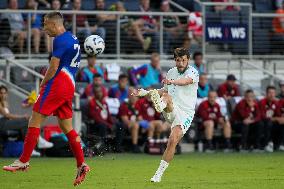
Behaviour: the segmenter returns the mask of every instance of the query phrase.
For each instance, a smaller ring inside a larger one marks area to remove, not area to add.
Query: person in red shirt
[[[225,119],[221,112],[219,104],[216,102],[217,94],[215,91],[210,91],[208,95],[208,100],[203,101],[199,106],[197,112],[197,117],[201,119],[202,125],[201,124],[202,130],[204,127],[204,132],[206,140],[207,140],[207,149],[205,150],[211,151],[213,150],[212,139],[213,139],[214,129],[218,124],[223,130],[223,134],[226,142],[225,147],[227,152],[231,147],[231,141],[230,143],[231,137],[231,126],[229,121]]]
[[[98,133],[98,135],[102,138],[102,142],[106,142],[106,138],[107,132],[111,129],[113,125],[113,121],[106,102],[103,97],[103,94],[101,90],[101,87],[97,86],[94,89],[94,96],[89,102],[89,119],[95,121],[93,122],[95,123],[90,125],[88,133]]]
[[[272,119],[278,123],[277,126],[276,130],[279,135],[278,137],[279,145],[279,149],[280,151],[284,151],[284,99],[280,99],[278,102],[277,110],[276,112],[276,116],[273,118]]]
[[[249,89],[250,90],[246,90],[244,99],[241,100],[236,106],[232,116],[233,128],[235,131],[242,134],[241,141],[241,151],[244,151],[248,150],[249,145],[248,144],[248,140],[250,136],[250,135],[254,134],[253,139],[255,148],[259,150],[261,146],[260,145],[261,134],[262,129],[262,125],[260,121],[261,119],[261,113],[253,91]]]
[[[129,91],[128,100],[127,100],[121,104],[119,109],[118,116],[119,121],[120,119],[121,124],[119,129],[117,129],[117,150],[121,152],[121,144],[124,136],[125,130],[129,130],[129,131],[131,135],[132,143],[132,152],[135,153],[141,153],[141,151],[138,145],[139,126],[138,115],[139,117],[138,112],[135,108],[135,105],[138,99],[138,97],[131,95],[133,88],[129,88]]]
[[[150,97],[146,96],[148,97],[144,97],[138,100],[135,105],[135,108],[138,112],[138,116],[139,124],[142,129],[147,131],[148,139],[150,142],[152,138],[153,140],[154,134],[155,132],[158,137],[159,137],[160,134],[168,129],[165,122],[164,124],[162,120],[161,119],[161,115],[154,109],[152,101],[151,102]]]
[[[274,151],[274,147],[272,137],[272,132],[276,127],[277,122],[272,118],[276,116],[276,114],[278,103],[278,102],[276,98],[276,88],[273,86],[268,86],[266,89],[266,97],[262,99],[259,103],[259,105],[261,113],[261,118],[263,123],[264,129],[264,139],[265,151],[269,152],[273,152]]]
[[[240,96],[239,86],[235,83],[236,79],[236,78],[233,74],[229,74],[227,77],[226,82],[225,82],[218,87],[218,96],[221,97],[225,98],[226,100],[232,97],[239,96]]]
[[[103,86],[103,81],[102,77],[99,73],[95,73],[97,74],[94,74],[93,78],[93,82],[92,83],[87,85],[87,87],[86,87],[84,92],[81,97],[82,98],[88,98],[86,99],[91,100],[93,98],[94,94],[94,88],[98,86],[99,87],[100,87],[103,94],[103,97],[107,97],[108,96],[108,92],[107,88]]]

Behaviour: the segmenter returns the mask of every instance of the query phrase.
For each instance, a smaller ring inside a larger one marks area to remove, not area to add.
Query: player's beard
[[[183,73],[184,73],[188,66],[188,62],[186,65],[187,66],[177,66],[178,72]]]

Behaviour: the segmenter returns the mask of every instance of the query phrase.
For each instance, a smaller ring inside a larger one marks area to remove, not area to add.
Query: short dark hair
[[[45,14],[44,18],[48,19],[52,19],[61,21],[63,24],[63,19],[64,21],[63,16],[59,11],[55,11],[53,12],[52,12]]]
[[[270,85],[268,87],[267,85],[266,92],[266,93],[270,90],[276,90],[276,88],[274,86]]]
[[[8,92],[8,88],[6,86],[2,85],[0,87],[0,92],[3,88],[6,92]]]
[[[198,51],[194,53],[193,56],[194,61],[196,57],[199,56],[203,56],[203,53]]]
[[[246,95],[250,93],[254,93],[255,92],[251,89],[247,89],[245,92],[245,96]]]
[[[120,74],[118,80],[125,79],[125,78],[128,79],[128,76],[125,74]]]
[[[102,78],[102,75],[98,73],[96,73],[93,75],[93,79],[96,78]]]
[[[178,58],[176,57],[181,57],[185,55],[189,58],[188,59],[190,58],[190,54],[188,49],[186,48],[177,48],[175,49],[173,55],[174,53],[174,59]]]

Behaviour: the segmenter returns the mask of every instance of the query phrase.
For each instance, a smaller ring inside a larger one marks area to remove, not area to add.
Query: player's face
[[[271,89],[267,91],[267,97],[269,100],[273,100],[276,96],[276,91],[273,89]]]
[[[184,72],[187,67],[188,67],[189,59],[185,54],[184,56],[180,57],[178,57],[175,59],[176,65],[177,68],[179,72]]]
[[[46,18],[44,18],[44,31],[51,37],[55,37],[56,35],[56,26],[54,21],[53,23],[53,21]]]

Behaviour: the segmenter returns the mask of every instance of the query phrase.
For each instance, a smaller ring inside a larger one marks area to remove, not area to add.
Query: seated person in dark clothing
[[[276,88],[273,86],[268,86],[266,90],[266,97],[262,99],[259,103],[259,107],[261,112],[261,117],[264,128],[264,139],[265,151],[269,152],[273,152],[274,150],[274,146],[272,136],[272,132],[277,126],[277,121],[276,123],[273,119],[276,115],[277,108],[278,104],[278,102],[276,98]]]
[[[113,121],[107,104],[103,97],[103,93],[102,92],[101,87],[97,86],[93,89],[94,96],[89,102],[89,119],[94,121],[94,124],[89,127],[90,130],[89,133],[93,133],[96,132],[101,137],[103,142],[107,141],[106,140],[107,132],[111,129],[113,125]]]
[[[128,99],[120,105],[118,116],[118,119],[121,121],[122,125],[121,129],[117,129],[119,130],[117,131],[121,133],[117,133],[117,139],[120,141],[117,141],[118,145],[117,145],[120,149],[123,138],[124,132],[125,129],[129,130],[129,131],[131,135],[132,145],[132,152],[135,153],[140,153],[141,151],[139,148],[138,144],[139,126],[138,115],[139,117],[138,112],[135,108],[135,105],[138,99],[136,96],[131,95],[133,89],[129,87],[129,92]]]
[[[239,86],[236,83],[236,77],[232,74],[231,74],[227,76],[226,82],[225,82],[218,87],[218,96],[221,97],[225,98],[226,100],[232,97],[239,96],[240,96]]]
[[[231,141],[230,143],[231,137],[231,125],[229,121],[225,119],[221,112],[219,104],[216,102],[217,94],[215,91],[210,91],[208,96],[208,100],[203,101],[199,106],[198,108],[197,115],[201,120],[201,129],[204,129],[205,137],[207,141],[207,144],[206,151],[211,152],[213,149],[212,141],[214,132],[214,128],[218,128],[216,127],[219,126],[223,129],[223,133],[225,140],[225,151],[228,151],[231,147]]]
[[[284,99],[280,99],[278,103],[278,105],[275,117],[274,116],[273,121],[276,121],[278,124],[277,133],[279,133],[279,137],[278,142],[279,140],[279,149],[280,151],[284,151]]]
[[[253,139],[253,144],[255,148],[259,150],[261,146],[260,142],[262,133],[261,114],[259,106],[255,98],[254,92],[252,90],[248,90],[245,92],[245,96],[236,106],[232,116],[233,128],[233,130],[242,134],[241,139],[241,151],[244,151],[249,150],[249,139]]]

